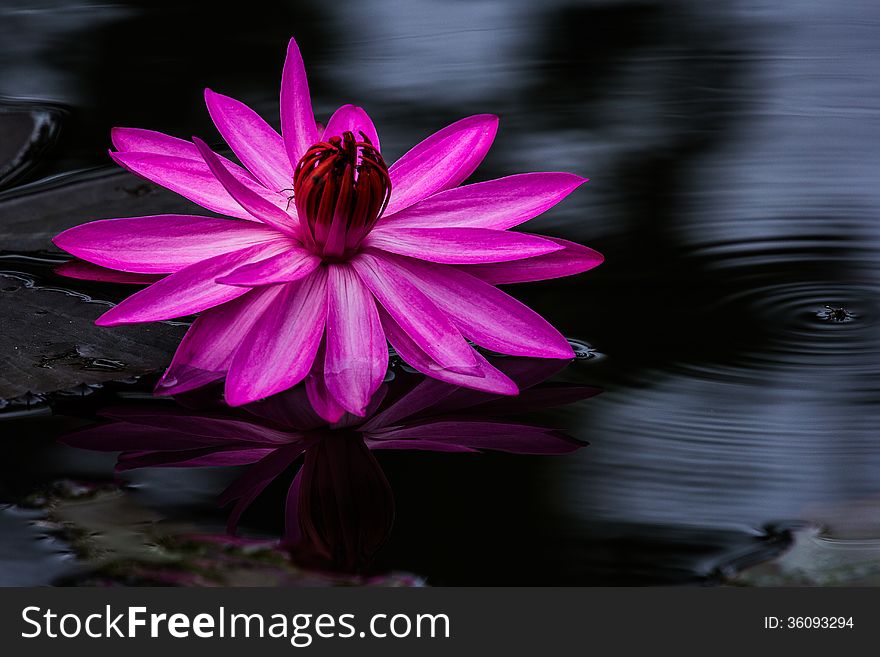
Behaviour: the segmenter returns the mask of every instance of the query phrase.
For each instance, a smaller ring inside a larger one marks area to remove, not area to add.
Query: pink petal
[[[348,412],[344,412],[340,418],[331,423],[331,428],[335,430],[351,429],[361,431],[360,427],[364,422],[365,417],[370,418],[382,404],[388,392],[388,386],[383,382],[371,398],[362,415],[358,415]]]
[[[257,417],[283,427],[306,431],[325,426],[327,422],[316,413],[309,400],[304,386],[296,386],[279,394],[246,406],[241,409]],[[283,290],[283,285],[277,287]]]
[[[496,363],[499,369],[517,383],[521,390],[533,387],[543,382],[566,369],[570,363],[565,361],[527,358],[499,358]]]
[[[187,332],[178,348],[170,365],[156,387],[156,395],[171,395],[186,392],[223,378],[226,374],[238,345],[269,305],[275,302],[283,288],[275,286],[254,290],[229,302],[208,310],[198,317]]]
[[[264,313],[245,337],[233,358],[226,381],[226,402],[233,406],[245,404],[285,390],[300,382],[309,371],[323,334],[327,312],[326,295],[326,268],[318,268],[302,281],[286,284],[279,298]],[[227,285],[228,289],[243,289]]]
[[[194,143],[158,132],[149,130],[133,128],[118,128],[111,129],[111,139],[114,146],[120,153],[132,153],[162,155],[193,160],[202,165],[203,159]],[[250,172],[223,156],[217,155],[226,168],[237,178],[246,184],[254,185],[258,190],[262,189]]]
[[[207,440],[202,436],[195,436],[164,427],[158,427],[127,422],[114,422],[91,426],[62,436],[59,440],[65,444],[88,450],[112,452],[116,451],[175,450],[184,450],[216,446],[218,441]]]
[[[159,451],[127,452],[120,455],[117,465],[116,471],[124,471],[148,467],[169,467],[184,468],[207,467],[224,467],[246,465],[255,463],[277,450],[265,448],[253,448],[241,449],[229,447],[224,449],[215,447],[211,448],[165,452]]]
[[[287,544],[298,544],[302,539],[302,534],[299,522],[300,494],[302,483],[303,472],[302,467],[296,474],[289,488],[285,502],[285,523],[283,541]]]
[[[58,275],[81,280],[126,284],[147,285],[154,283],[162,277],[162,275],[136,274],[108,269],[79,259],[75,259],[55,267],[54,272]]]
[[[575,357],[572,348],[562,335],[543,318],[520,302],[494,287],[454,267],[440,265],[409,259],[404,260],[397,258],[397,262],[417,281],[420,288],[425,291],[443,312],[449,316],[464,335],[479,345],[501,353],[519,356],[568,359]]]
[[[561,245],[538,236],[521,233],[479,228],[435,228],[390,226],[386,229],[378,228],[368,235],[364,244],[389,252],[438,263],[453,264],[467,264],[516,260],[545,254],[562,249]]]
[[[341,420],[347,412],[336,400],[327,387],[323,370],[326,351],[323,341],[317,353],[310,372],[305,381],[305,389],[307,397],[313,411],[319,415],[326,423],[333,424]]]
[[[490,404],[494,413],[500,404],[507,403],[510,408],[517,408],[520,401],[526,402],[528,393],[532,392],[531,388],[566,368],[571,360],[504,357],[493,359],[493,364],[519,387],[520,392],[515,398],[479,393],[472,390],[459,389],[436,403],[431,410],[434,415],[447,415],[460,412],[464,409],[479,405],[481,414]]]
[[[498,118],[493,115],[476,115],[458,121],[435,133],[414,147],[389,168],[392,185],[391,199],[385,215],[389,216],[437,192],[457,186],[473,172],[483,159],[491,146],[497,130]]]
[[[305,385],[309,402],[311,403],[315,412],[327,423],[332,424],[338,422],[346,413],[345,409],[339,405],[335,398],[328,390],[322,373],[310,374],[305,381]]]
[[[378,440],[366,439],[365,442],[371,450],[406,450],[438,452],[459,453],[474,453],[479,451],[471,448],[453,444],[427,440]]]
[[[196,447],[218,446],[242,444],[256,444],[264,446],[276,446],[304,440],[302,434],[277,430],[246,419],[224,414],[200,413],[177,407],[159,407],[151,409],[134,406],[112,408],[101,412],[101,416],[137,426],[151,427],[161,431],[178,432],[189,438],[180,446],[176,446],[175,441],[156,439],[154,444],[143,447],[125,446],[125,450],[150,448],[168,450]]]
[[[525,173],[459,187],[435,194],[395,214],[381,219],[379,226],[400,225],[430,227],[466,227],[487,228],[504,230],[521,224],[553,207],[588,179],[568,173]]]
[[[559,432],[551,429],[521,424],[471,420],[466,421],[429,421],[421,424],[409,425],[379,433],[370,434],[373,440],[398,440],[407,439],[416,442],[423,440],[457,445],[474,449],[499,451],[524,454],[563,454],[577,450],[584,445]]]
[[[326,140],[332,136],[340,136],[346,131],[351,131],[359,142],[362,138],[361,133],[369,140],[376,149],[380,149],[379,139],[375,126],[365,110],[357,106],[346,104],[337,109],[332,116],[323,132],[321,139]]]
[[[185,140],[167,135],[156,131],[134,128],[124,128],[118,127],[111,130],[111,140],[115,148],[121,153],[145,153],[175,157],[194,160],[201,162],[201,156],[193,143]],[[225,158],[222,158],[227,165],[231,165],[247,178],[248,173]]]
[[[486,408],[491,408],[491,412],[495,413],[501,405],[505,405],[512,410],[525,406],[524,410],[529,410],[530,393],[534,391],[533,387],[565,369],[572,361],[559,359],[503,357],[493,359],[493,364],[514,382],[520,391],[516,398],[485,394],[460,388],[435,404],[430,411],[435,416],[459,413],[464,409],[479,405],[480,414],[487,414]],[[563,403],[567,403],[567,393],[561,395]],[[555,391],[559,389],[554,387],[548,389]]]
[[[283,71],[280,101],[281,107],[281,125],[284,142],[290,163],[294,168],[309,147],[318,141],[318,132],[312,106],[306,74],[300,52],[295,40],[290,39]]]
[[[238,202],[230,195],[213,174],[204,161],[173,156],[136,152],[109,153],[114,161],[133,173],[175,192],[207,209],[224,215],[254,221],[253,216],[244,210]],[[286,199],[264,188],[244,173],[234,176],[243,184],[267,198],[274,196],[278,204],[286,204]]]
[[[202,140],[194,137],[194,142],[208,167],[226,191],[250,214],[261,221],[287,234],[293,234],[297,225],[290,215],[238,180],[230,173]]]
[[[380,307],[379,314],[383,329],[389,342],[404,361],[414,368],[430,377],[455,385],[498,394],[515,395],[518,391],[516,384],[495,368],[478,352],[472,351],[480,369],[477,375],[471,376],[456,373],[442,367],[422,350],[384,309]]]
[[[544,387],[538,387],[527,390],[522,390],[515,399],[510,397],[499,398],[480,405],[479,411],[481,414],[494,416],[508,414],[518,414],[539,410],[555,408],[585,400],[601,394],[603,390],[599,388],[573,384],[560,384]]]
[[[309,251],[301,247],[292,247],[286,251],[268,259],[241,267],[226,276],[219,278],[216,282],[231,285],[252,287],[282,283],[293,282],[301,279],[316,269],[321,262],[319,258]]]
[[[227,532],[234,533],[243,513],[268,485],[284,472],[299,456],[303,450],[302,445],[288,445],[273,451],[249,468],[245,474],[231,484],[218,498],[218,503],[222,506],[236,500],[227,522]]]
[[[276,192],[292,186],[293,168],[288,158],[281,136],[248,106],[234,99],[205,89],[205,101],[212,119],[218,130],[238,158],[253,175],[268,188]]]
[[[387,370],[388,358],[387,344],[381,326],[373,297],[354,271],[347,265],[328,265],[327,298],[328,308],[324,378],[328,389],[342,407],[357,415],[363,415],[373,395],[381,384]]]
[[[228,302],[248,292],[247,288],[217,284],[215,279],[246,263],[269,257],[288,248],[288,240],[279,240],[212,258],[189,266],[164,278],[145,289],[129,297],[97,319],[96,324],[100,326],[113,326],[121,324],[156,321],[185,316]]]
[[[368,420],[361,425],[360,431],[369,432],[398,423],[399,421],[425,410],[433,407],[453,393],[463,389],[436,379],[425,377],[412,389],[378,413],[370,416]],[[471,395],[475,395],[474,391],[467,390]],[[489,395],[490,400],[495,398]],[[485,395],[479,395],[482,399]]]
[[[151,274],[175,272],[208,258],[279,239],[279,233],[273,229],[252,223],[225,219],[183,215],[158,215],[150,216],[102,220],[73,227],[56,236],[53,241],[56,246],[82,259],[107,268],[137,273]]]
[[[463,266],[459,268],[492,285],[537,281],[574,275],[590,270],[603,262],[604,258],[601,254],[589,248],[560,238],[547,238],[564,247],[565,249],[548,254],[508,263],[489,263]]]
[[[448,317],[435,306],[431,301],[413,282],[411,276],[388,255],[377,251],[361,253],[351,260],[351,264],[363,282],[396,322],[422,350],[440,365],[454,372],[474,374],[478,372],[474,352]]]

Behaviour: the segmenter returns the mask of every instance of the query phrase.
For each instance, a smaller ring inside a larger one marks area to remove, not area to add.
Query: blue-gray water
[[[793,526],[819,524],[824,536],[848,540],[877,538],[880,531],[880,266],[880,5],[870,0],[616,2],[367,0],[348,3],[254,1],[232,13],[191,3],[85,3],[0,0],[0,97],[50,108],[62,126],[56,142],[41,150],[34,166],[7,185],[0,203],[22,192],[17,187],[107,164],[110,126],[129,125],[218,140],[200,98],[204,86],[243,99],[274,121],[285,40],[294,34],[303,51],[319,119],[346,101],[365,106],[379,127],[384,153],[391,159],[434,130],[468,113],[493,112],[502,116],[498,139],[476,179],[534,170],[568,170],[592,180],[556,209],[530,223],[528,229],[576,240],[604,252],[606,264],[574,279],[517,286],[513,291],[572,338],[592,344],[603,356],[578,362],[563,376],[605,389],[602,395],[544,415],[552,423],[591,445],[572,454],[551,457],[402,453],[380,457],[398,503],[394,532],[378,557],[379,568],[410,571],[438,584],[639,584],[717,581],[743,564],[776,556]],[[53,445],[53,437],[83,422],[70,400],[53,416],[40,412],[4,421],[0,495],[10,504],[58,477],[108,479],[114,459]],[[134,497],[165,519],[223,525],[210,499],[225,475],[179,470],[134,473]],[[47,582],[65,571],[64,561],[17,506],[1,513],[0,582]],[[259,536],[278,532],[283,491],[269,491],[248,525]],[[18,258],[0,269],[30,271]]]

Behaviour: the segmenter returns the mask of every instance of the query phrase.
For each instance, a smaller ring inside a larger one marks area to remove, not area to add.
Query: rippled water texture
[[[349,100],[368,108],[382,134],[383,150],[392,160],[428,133],[467,113],[496,112],[502,120],[497,144],[475,176],[486,179],[528,170],[570,170],[592,178],[588,185],[528,227],[593,246],[607,256],[601,268],[573,279],[517,286],[512,290],[572,338],[591,346],[560,378],[604,389],[601,395],[538,414],[537,420],[591,444],[566,455],[387,453],[378,456],[397,503],[394,530],[376,558],[375,573],[407,572],[432,584],[874,583],[880,580],[880,258],[880,6],[872,0],[734,0],[730,2],[396,1],[249,3],[252,12],[227,14],[180,1],[166,10],[147,3],[0,2],[0,158],[0,251],[0,303],[20,313],[68,290],[62,318],[36,339],[4,323],[4,353],[24,348],[36,372],[65,372],[66,396],[31,394],[43,375],[0,373],[17,392],[0,419],[5,450],[0,472],[0,569],[0,583],[72,582],[84,576],[76,545],[59,527],[89,526],[132,563],[142,559],[145,526],[173,535],[222,532],[225,519],[213,499],[237,474],[226,469],[146,469],[124,474],[126,494],[113,487],[113,456],[58,445],[54,437],[86,425],[109,402],[148,403],[137,382],[109,383],[155,370],[183,327],[161,324],[144,347],[120,348],[85,330],[93,313],[80,305],[121,298],[113,286],[84,286],[52,276],[48,239],[54,229],[94,218],[180,209],[178,201],[128,176],[92,170],[106,165],[111,125],[132,125],[218,141],[200,99],[203,86],[234,95],[274,118],[283,45],[295,33],[306,58],[319,119]],[[246,537],[278,536],[287,482],[268,491],[242,522]],[[57,492],[61,480],[101,482],[111,488],[96,496]],[[104,504],[119,522],[97,526],[76,502]],[[273,572],[273,583],[299,582],[290,572]],[[185,563],[185,549],[176,544],[166,549]]]

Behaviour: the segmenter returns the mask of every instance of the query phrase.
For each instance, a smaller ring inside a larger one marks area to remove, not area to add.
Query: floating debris
[[[40,362],[35,364],[38,368],[51,369],[58,366],[70,366],[77,367],[82,370],[91,371],[120,371],[125,369],[126,365],[123,361],[97,357],[92,357],[88,356],[81,351],[80,347],[74,347],[60,353],[50,355],[42,356]]]
[[[838,323],[843,323],[852,321],[855,316],[849,311],[842,307],[837,307],[829,305],[825,305],[823,309],[816,313],[817,317],[827,322]]]

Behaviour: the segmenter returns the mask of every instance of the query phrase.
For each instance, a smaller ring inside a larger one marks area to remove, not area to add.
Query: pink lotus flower
[[[57,247],[103,268],[159,278],[97,319],[102,326],[163,320],[199,313],[158,387],[160,394],[179,393],[225,377],[227,403],[238,406],[285,390],[305,379],[312,404],[321,415],[333,421],[347,411],[361,416],[384,376],[389,358],[386,339],[411,366],[442,381],[501,394],[517,394],[516,384],[486,361],[468,342],[509,355],[565,359],[574,356],[568,342],[540,316],[494,286],[501,284],[554,278],[586,271],[603,261],[598,252],[564,240],[508,231],[560,202],[586,180],[570,173],[529,173],[458,187],[480,164],[496,135],[497,116],[468,116],[430,136],[387,168],[375,127],[363,109],[347,104],[336,110],[323,130],[314,119],[303,63],[296,43],[291,39],[281,80],[281,136],[246,105],[208,89],[205,94],[209,114],[243,167],[214,153],[199,138],[189,142],[144,129],[114,128],[112,158],[123,167],[225,217],[166,215],[103,220],[72,228],[55,237]]]

